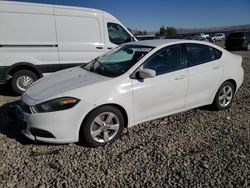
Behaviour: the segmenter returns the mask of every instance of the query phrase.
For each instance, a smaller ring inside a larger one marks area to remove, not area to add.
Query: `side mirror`
[[[156,76],[156,71],[151,69],[142,69],[144,70],[139,71],[139,77],[143,79],[150,78],[152,78]]]
[[[131,36],[131,40],[130,41],[132,42],[137,40],[134,39],[136,38]]]
[[[124,39],[125,43],[136,41],[134,37],[130,36],[130,37]]]

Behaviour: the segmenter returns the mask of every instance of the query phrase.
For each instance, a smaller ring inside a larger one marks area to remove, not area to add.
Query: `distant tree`
[[[167,35],[176,35],[177,33],[177,31],[175,27],[167,27],[165,31]]]
[[[170,27],[172,26],[168,27],[165,28],[165,26],[161,26],[163,27],[160,27],[160,30],[158,34],[161,36],[166,35],[176,35],[177,33],[177,31],[175,27]]]
[[[165,35],[166,34],[165,31],[166,30],[164,26],[164,24],[160,29],[159,34],[161,35]]]
[[[137,31],[135,35],[143,35],[143,32],[139,30],[140,31]]]
[[[136,31],[135,35],[147,35],[147,31],[146,30],[142,31],[138,30],[139,31]]]

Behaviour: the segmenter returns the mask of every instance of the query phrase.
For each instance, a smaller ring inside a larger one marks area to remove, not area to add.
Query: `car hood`
[[[75,68],[66,69],[49,75],[40,79],[33,84],[28,88],[24,94],[26,96],[33,100],[38,101],[46,100],[52,98],[52,97],[68,91],[71,90],[81,87],[100,82],[104,81],[111,78],[102,76],[86,70],[80,67],[73,67]]]

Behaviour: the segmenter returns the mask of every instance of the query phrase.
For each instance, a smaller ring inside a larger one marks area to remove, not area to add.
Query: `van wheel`
[[[217,92],[214,100],[213,105],[216,110],[225,110],[231,107],[234,95],[235,89],[233,85],[230,81],[225,81],[220,87]]]
[[[13,89],[16,93],[20,94],[24,93],[28,86],[38,79],[38,76],[34,73],[32,71],[26,70],[21,70],[16,72],[15,72],[13,76],[11,81],[11,85]]]
[[[85,144],[92,147],[103,146],[109,142],[113,142],[115,140],[119,137],[121,133],[125,123],[123,115],[120,110],[112,106],[103,106],[94,110],[88,115],[87,116],[82,125],[80,132],[80,141]]]

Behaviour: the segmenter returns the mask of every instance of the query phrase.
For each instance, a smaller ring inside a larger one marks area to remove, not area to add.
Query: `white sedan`
[[[184,40],[152,40],[127,43],[85,65],[60,71],[45,77],[35,82],[22,96],[22,105],[16,107],[16,112],[21,119],[27,122],[27,127],[23,132],[29,139],[51,143],[67,143],[81,141],[91,146],[101,146],[113,141],[119,137],[123,128],[132,126],[136,124],[201,106],[211,104],[218,110],[225,110],[231,106],[233,98],[243,81],[242,58],[210,43],[198,41]]]

